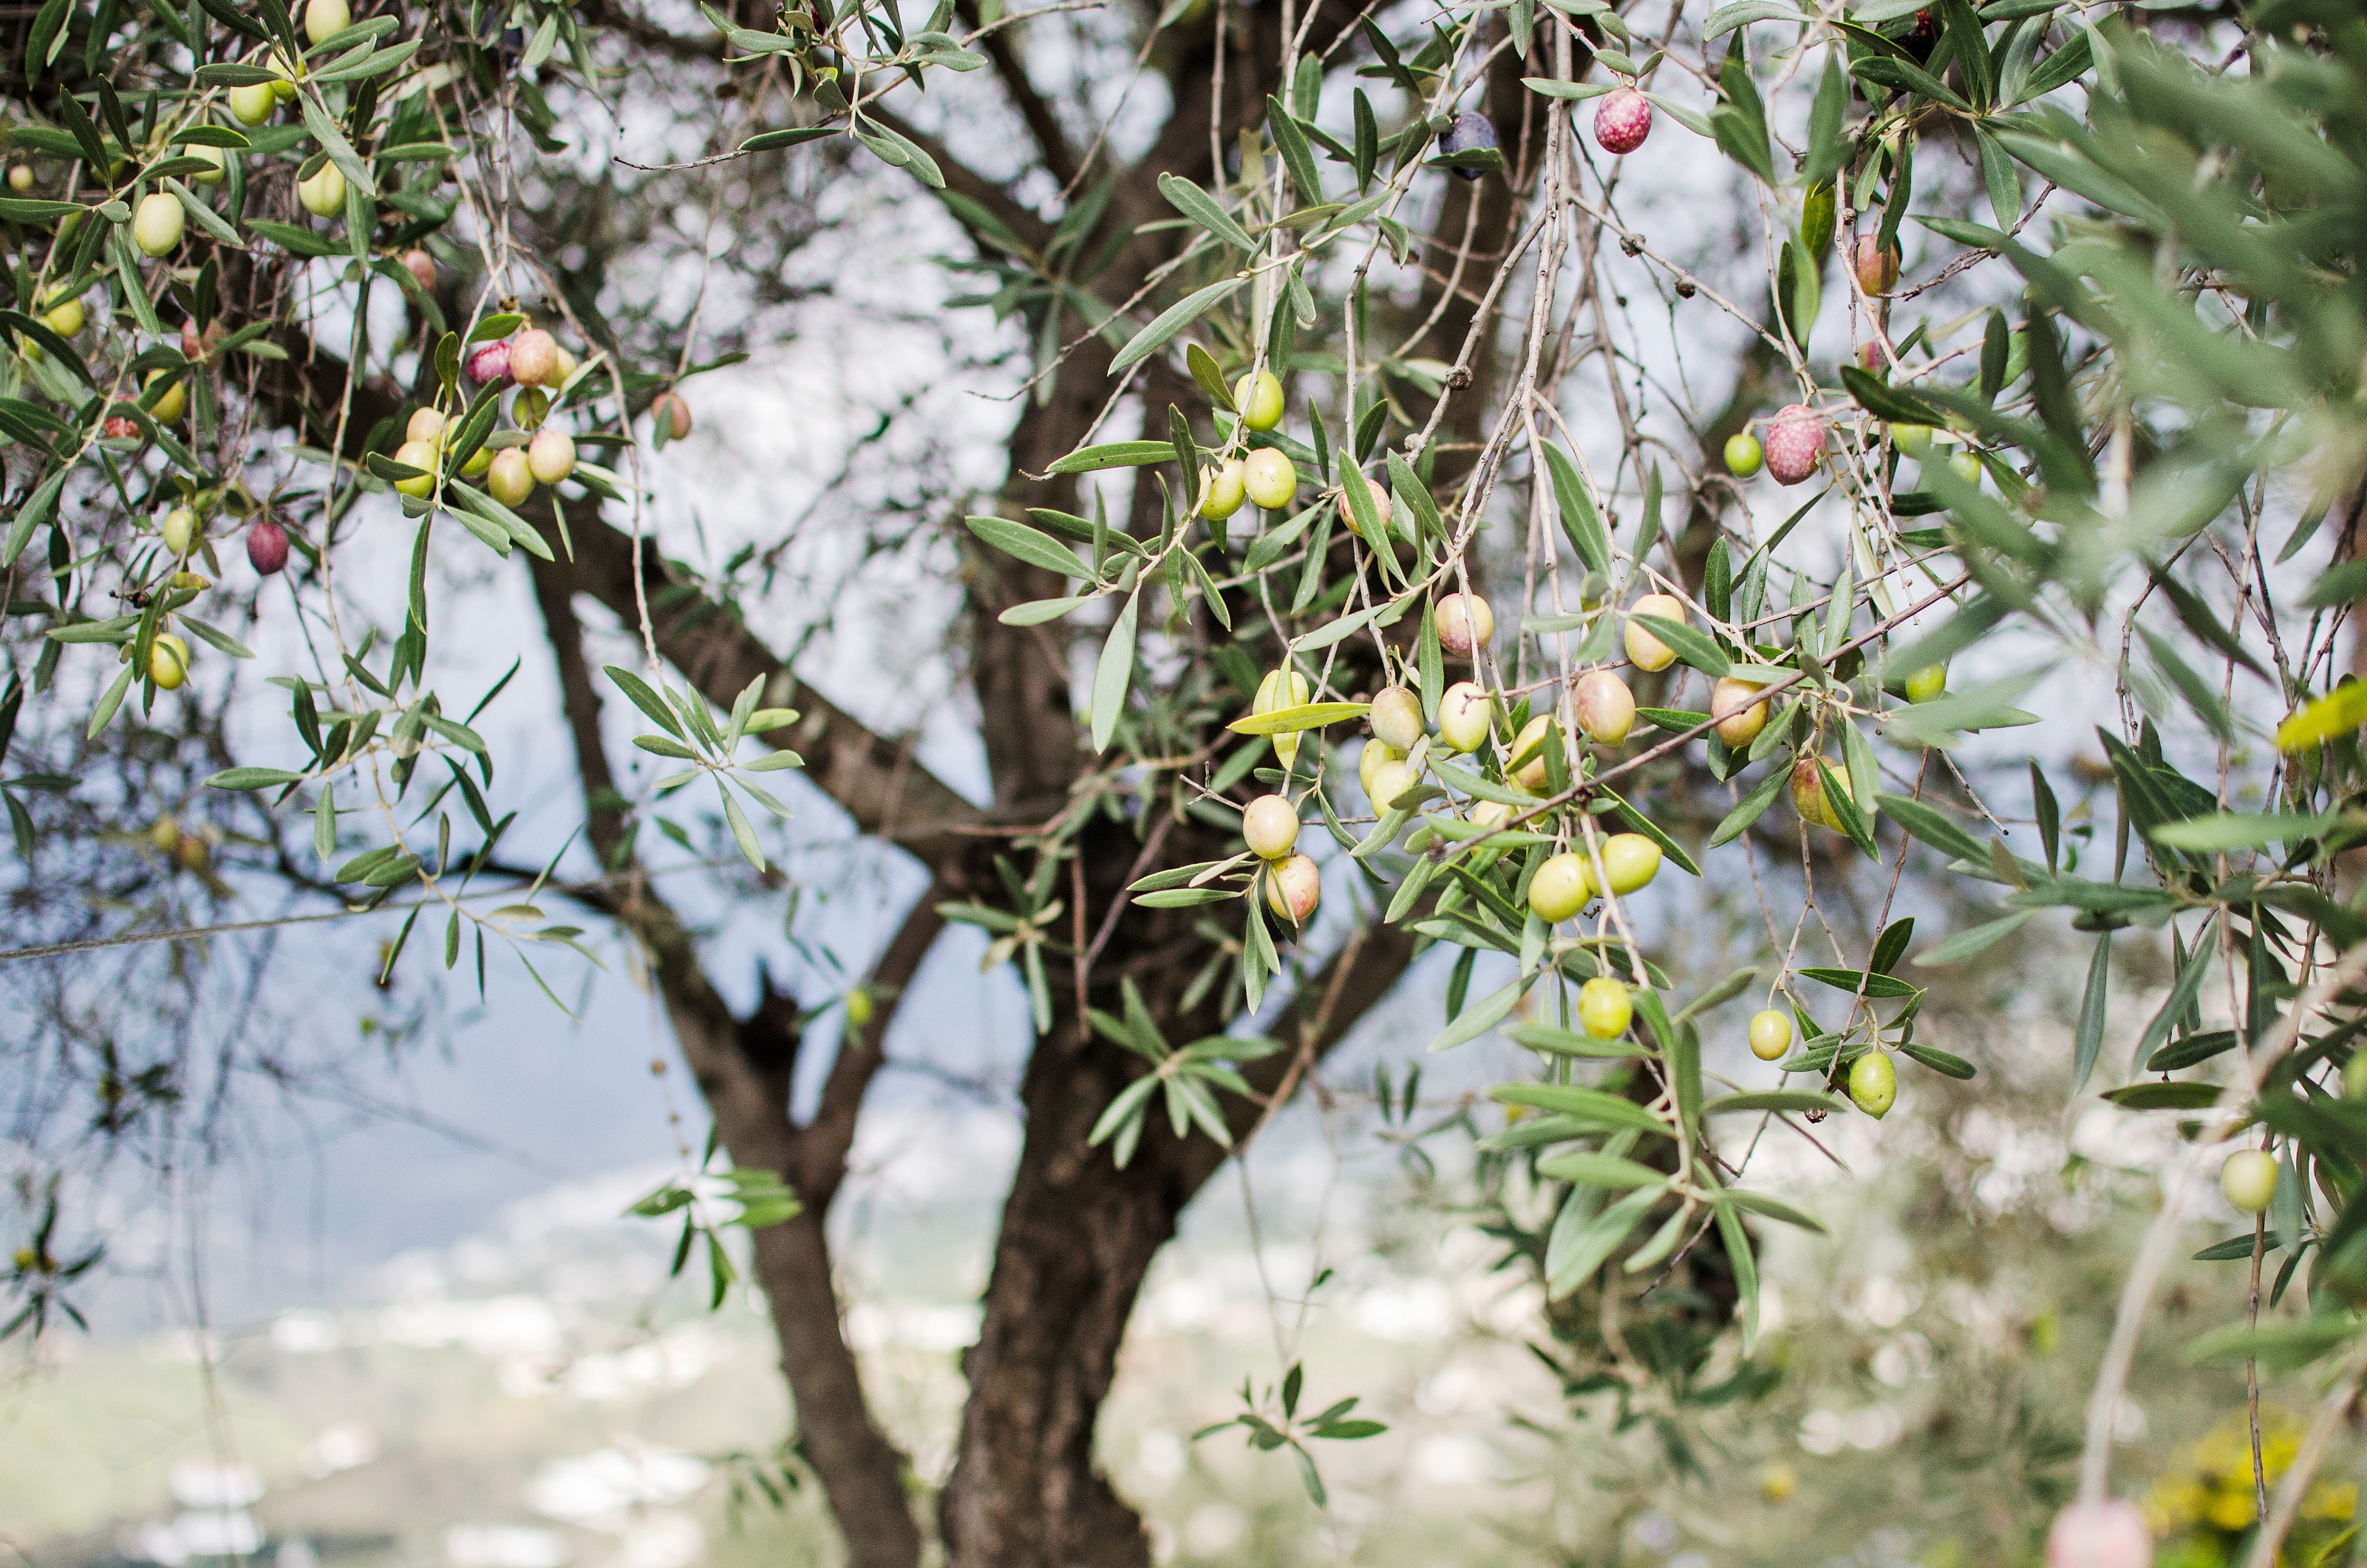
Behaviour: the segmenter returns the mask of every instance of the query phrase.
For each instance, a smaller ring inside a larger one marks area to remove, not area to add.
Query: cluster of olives
[[[549,406],[547,388],[561,387],[576,369],[575,358],[541,328],[528,328],[507,339],[481,345],[468,359],[468,374],[481,384],[510,380],[522,388],[510,410],[519,427],[535,431],[525,446],[481,445],[459,472],[466,479],[483,477],[487,492],[506,507],[523,505],[538,484],[556,485],[572,474],[577,461],[574,442],[563,430],[542,423]],[[445,444],[457,431],[457,421],[436,409],[423,407],[413,413],[406,427],[405,439],[393,455],[394,461],[422,471],[417,478],[396,480],[397,491],[421,498],[434,491]]]
[[[1226,459],[1221,465],[1203,469],[1196,513],[1206,520],[1220,521],[1230,517],[1246,500],[1268,511],[1285,509],[1295,498],[1298,483],[1297,468],[1285,453],[1272,447],[1256,447],[1242,457]],[[1234,410],[1249,430],[1268,432],[1280,426],[1286,404],[1281,378],[1269,369],[1242,376],[1233,390]]]

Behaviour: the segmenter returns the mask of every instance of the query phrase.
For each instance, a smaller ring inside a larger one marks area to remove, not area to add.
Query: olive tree
[[[2253,1560],[2266,1563],[2366,1366],[2355,1198],[2367,1128],[2345,1097],[2361,919],[2337,875],[2361,757],[2362,688],[2339,682],[2362,459],[2354,276],[2367,35],[2331,4],[2090,16],[2047,3],[1739,1],[1704,17],[1594,0],[1453,6],[1418,15],[1326,1],[1006,10],[51,1],[19,25],[0,429],[14,442],[4,537],[13,675],[1,720],[34,769],[5,782],[26,887],[17,931],[168,942],[198,963],[193,910],[235,878],[385,924],[382,985],[407,973],[549,969],[608,939],[540,905],[562,899],[625,944],[646,972],[710,1114],[739,1204],[686,1176],[643,1206],[750,1235],[795,1402],[798,1452],[825,1489],[853,1560],[916,1564],[933,1533],[957,1565],[1144,1562],[1138,1518],[1094,1460],[1095,1422],[1133,1302],[1185,1205],[1428,953],[1443,970],[1449,1051],[1499,1028],[1536,1070],[1492,1097],[1520,1111],[1482,1146],[1550,1196],[1553,1218],[1518,1245],[1577,1354],[1572,1396],[1711,1398],[1700,1379],[1722,1343],[1748,1388],[1759,1316],[1754,1228],[1815,1223],[1753,1178],[1761,1139],[1884,1114],[1920,1072],[1971,1078],[1977,1050],[1920,1035],[1914,966],[1961,960],[2034,919],[2094,933],[2075,1077],[2099,1072],[2116,931],[2169,928],[2177,977],[2134,1066],[2161,1076],[2112,1092],[2192,1122],[2192,1170],[2181,1167],[2137,1260],[2095,1393],[2081,1500],[2057,1525],[2063,1561],[2137,1560],[2143,1526],[2108,1499],[2112,1416],[2196,1174],[2227,1162],[2272,1313],[2305,1258],[2309,1314],[2225,1335],[2234,1357],[2339,1358],[2324,1416],[2282,1486]],[[782,299],[779,263],[827,227],[832,187],[867,182],[965,244],[971,310],[1008,350],[1006,473],[995,492],[831,513],[866,550],[958,561],[960,613],[943,629],[982,739],[991,799],[973,801],[750,626],[766,574],[701,565],[653,522],[649,447],[690,436],[700,374],[735,355],[787,351],[766,333],[628,299],[613,268],[706,249],[666,204],[731,190],[730,266],[757,307]],[[924,959],[952,922],[982,928],[1028,996],[1035,1039],[1022,1081],[1025,1137],[994,1245],[955,1461],[931,1521],[917,1509],[842,1329],[826,1224],[887,1032]],[[685,910],[651,873],[711,799],[720,839],[764,877],[782,769],[925,874],[834,1033],[770,985],[735,1011]],[[539,605],[590,861],[515,865],[502,852],[515,808],[474,710],[432,687],[489,632],[437,613],[449,563],[526,576]],[[2011,728],[2045,670],[2101,669],[2120,694],[2099,731],[2120,808],[2109,867],[2034,766],[2025,785],[1951,761],[1967,734]],[[30,890],[126,873],[95,767],[179,766],[212,801],[154,836],[176,880],[130,928]],[[1673,875],[1764,874],[1767,961],[1722,980],[1682,981],[1654,962],[1644,916]],[[91,987],[51,979],[36,1114],[104,1080],[114,1103],[169,1102],[179,1070],[169,1049],[142,1067],[81,1024]],[[306,654],[263,671],[286,708],[268,738],[231,745],[239,619],[262,581],[290,588]],[[669,168],[589,167],[564,135],[616,104],[661,103],[705,128],[705,145]],[[1278,1369],[1239,1423],[1298,1459],[1319,1496],[1311,1445],[1375,1426],[1342,1406],[1299,1409],[1300,1369]],[[15,1269],[21,1325],[70,1308],[92,1257],[59,1237],[53,1207]],[[1998,917],[1915,953],[1903,874],[1988,886]],[[409,529],[409,579],[383,625],[338,575],[364,530]],[[1670,197],[1732,206],[1739,247],[1690,263],[1653,242]],[[1748,993],[1750,1083],[1704,1067],[1703,1025]],[[604,714],[628,714],[665,774],[646,781],[608,754]],[[1659,1314],[1657,1357],[1582,1325]],[[808,1043],[829,1052],[810,1115],[789,1112]]]

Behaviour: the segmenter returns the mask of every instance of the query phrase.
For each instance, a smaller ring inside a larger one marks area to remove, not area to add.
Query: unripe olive
[[[1270,794],[1252,800],[1243,813],[1243,838],[1250,851],[1266,860],[1285,860],[1292,854],[1301,824],[1297,810],[1287,797],[1278,794]]]
[[[1268,908],[1275,916],[1303,925],[1316,908],[1320,897],[1320,875],[1315,863],[1304,854],[1294,854],[1285,860],[1270,864],[1264,872],[1265,894]]]
[[[1376,549],[1384,547],[1388,537],[1392,523],[1392,506],[1388,493],[1385,489],[1368,483],[1368,492],[1374,507],[1377,534],[1364,540],[1368,546]],[[1343,525],[1353,533],[1365,537],[1355,520],[1353,508],[1343,488],[1338,499],[1339,515]]]
[[[490,445],[481,445],[466,462],[460,470],[462,477],[473,479],[487,473],[494,458],[495,451]]]
[[[1673,662],[1676,653],[1633,618],[1639,615],[1650,615],[1682,624],[1688,619],[1683,604],[1670,594],[1650,593],[1638,598],[1630,608],[1624,636],[1625,649],[1631,662],[1643,671],[1657,671]]]
[[[1858,237],[1852,249],[1852,266],[1861,289],[1868,296],[1879,297],[1888,294],[1897,284],[1899,274],[1900,254],[1896,243],[1886,246],[1879,243],[1878,235],[1868,234]]]
[[[179,155],[205,161],[212,165],[210,171],[193,173],[190,176],[193,183],[203,186],[213,186],[223,182],[225,168],[225,154],[222,149],[200,143],[191,143],[177,150]]]
[[[60,337],[71,338],[78,334],[85,323],[85,309],[79,296],[58,300],[43,314],[42,322]]]
[[[1508,760],[1507,780],[1515,786],[1533,794],[1544,791],[1547,782],[1546,749],[1542,743],[1546,738],[1551,715],[1536,715],[1525,724],[1513,741]]]
[[[1540,864],[1529,883],[1528,900],[1531,910],[1550,925],[1575,917],[1593,897],[1592,873],[1585,855],[1566,852],[1555,854]]]
[[[678,392],[669,391],[662,394],[652,400],[650,410],[653,423],[663,423],[669,441],[684,439],[693,429],[693,415],[687,401]]]
[[[187,557],[197,528],[197,520],[194,512],[187,505],[177,505],[166,511],[159,525],[159,532],[166,550],[176,558]]]
[[[2279,1178],[2278,1161],[2265,1151],[2251,1149],[2232,1154],[2224,1163],[2221,1175],[2222,1190],[2232,1206],[2242,1213],[2256,1214],[2267,1211],[2274,1198]]]
[[[1358,760],[1358,773],[1360,784],[1370,799],[1376,793],[1375,772],[1385,763],[1402,761],[1406,753],[1376,739],[1366,742],[1360,752]]]
[[[161,632],[153,638],[149,665],[151,679],[157,687],[167,691],[177,689],[186,682],[189,667],[189,650],[186,642],[176,635]]]
[[[1379,692],[1373,700],[1367,717],[1375,736],[1401,753],[1409,752],[1422,737],[1425,729],[1420,699],[1408,688],[1393,685]]]
[[[182,836],[182,831],[176,818],[169,812],[160,816],[152,825],[149,835],[152,844],[163,853],[170,855],[178,848]]]
[[[347,0],[308,0],[303,16],[303,26],[307,42],[317,45],[351,25],[351,10]]]
[[[186,226],[186,215],[179,200],[169,193],[156,192],[142,197],[134,213],[131,225],[133,242],[143,254],[159,258],[179,246]]]
[[[1724,446],[1724,457],[1730,472],[1738,478],[1748,479],[1756,475],[1763,466],[1764,456],[1762,445],[1756,436],[1746,431],[1729,437]]]
[[[325,163],[311,178],[299,181],[298,193],[300,202],[308,212],[322,218],[334,217],[344,210],[346,195],[346,183],[344,175],[334,163]]]
[[[1942,665],[1931,665],[1912,672],[1905,678],[1903,688],[1908,702],[1918,704],[1931,702],[1945,694],[1946,686],[1946,668]]]
[[[1278,669],[1268,672],[1263,680],[1253,703],[1252,714],[1263,715],[1304,705],[1311,700],[1311,689],[1306,677],[1294,670]],[[1286,772],[1293,765],[1300,742],[1300,733],[1293,732],[1272,736],[1272,742],[1276,756]]]
[[[1730,676],[1717,680],[1711,694],[1711,710],[1719,739],[1731,749],[1746,746],[1762,731],[1769,718],[1769,702],[1759,694],[1760,686]]]
[[[1481,594],[1456,592],[1438,600],[1434,614],[1435,626],[1442,649],[1451,657],[1475,659],[1477,649],[1490,642],[1494,623],[1491,608]]]
[[[1947,457],[1947,466],[1953,474],[1968,483],[1976,483],[1982,476],[1983,467],[1977,455],[1971,451],[1961,449]]]
[[[1367,795],[1376,812],[1385,813],[1393,807],[1399,798],[1414,782],[1412,772],[1402,759],[1387,759],[1375,764],[1366,779]]]
[[[2367,1099],[2367,1050],[2355,1050],[2343,1068],[2342,1078],[2344,1098],[2354,1100]]]
[[[514,420],[521,429],[538,430],[547,417],[550,401],[549,394],[538,388],[529,387],[521,391],[513,401],[511,412]]]
[[[1249,499],[1260,507],[1269,511],[1283,509],[1291,503],[1297,492],[1298,479],[1295,467],[1285,454],[1274,448],[1259,448],[1250,452],[1243,460],[1244,487]]]
[[[1244,463],[1239,458],[1229,458],[1220,467],[1204,468],[1201,475],[1202,488],[1196,511],[1199,516],[1214,521],[1229,518],[1243,504],[1246,495]]]
[[[1581,1026],[1590,1036],[1605,1041],[1625,1034],[1632,1020],[1633,1006],[1627,987],[1618,980],[1599,976],[1584,983],[1580,991],[1577,1012]]]
[[[527,450],[530,468],[536,479],[547,485],[558,484],[572,473],[577,460],[573,442],[567,433],[554,426],[546,425],[536,434]]]
[[[394,461],[423,471],[419,478],[394,481],[399,492],[415,497],[425,497],[435,487],[434,470],[437,468],[440,454],[436,446],[432,442],[404,441],[392,456]]]
[[[405,441],[429,444],[440,446],[445,436],[447,422],[444,415],[434,408],[423,407],[413,412],[408,419],[405,429]]]
[[[867,987],[857,986],[845,993],[843,998],[847,1022],[853,1027],[859,1030],[866,1026],[875,1014],[875,1001]]]
[[[563,388],[575,375],[579,367],[577,358],[562,344],[557,347],[558,364],[555,378],[550,384],[554,389]],[[684,404],[682,410],[685,420],[688,415],[687,405]]]
[[[1470,821],[1492,832],[1504,828],[1513,815],[1513,807],[1500,801],[1485,801],[1474,807],[1469,815]]]
[[[1438,720],[1439,740],[1454,750],[1466,753],[1477,750],[1488,739],[1491,723],[1490,704],[1485,689],[1473,682],[1458,682],[1447,687],[1442,695]]]
[[[264,83],[234,87],[229,90],[228,98],[232,115],[241,124],[251,128],[261,125],[270,118],[277,100],[273,83]]]
[[[298,95],[295,80],[300,66],[280,49],[273,48],[266,63],[277,79],[269,85],[277,102],[294,102]]]
[[[1285,392],[1278,376],[1271,369],[1242,376],[1234,389],[1234,404],[1243,422],[1252,430],[1270,431],[1280,425],[1285,411]]]
[[[1895,1066],[1886,1053],[1878,1049],[1868,1051],[1852,1066],[1848,1077],[1849,1093],[1853,1103],[1862,1111],[1878,1120],[1893,1106],[1897,1096],[1897,1078]]]
[[[510,446],[493,455],[486,476],[486,487],[490,494],[504,505],[514,509],[523,504],[531,495],[535,488],[535,479],[526,448]]]
[[[529,328],[519,333],[511,340],[510,374],[520,386],[529,387],[552,385],[559,366],[557,344],[549,333],[539,328]]]
[[[1783,1056],[1789,1048],[1793,1036],[1793,1024],[1790,1017],[1780,1010],[1767,1009],[1757,1013],[1750,1019],[1748,1029],[1749,1046],[1754,1056],[1762,1061],[1773,1061]]]
[[[1612,894],[1623,896],[1636,892],[1655,879],[1664,853],[1657,841],[1644,835],[1636,833],[1612,834],[1601,846],[1600,854]]]
[[[177,423],[187,412],[187,395],[185,384],[174,378],[149,409],[150,417],[162,425]],[[169,373],[160,370],[149,373],[142,386],[153,386]]]
[[[1580,677],[1574,689],[1573,706],[1578,728],[1591,742],[1614,747],[1624,742],[1632,727],[1636,710],[1634,695],[1625,682],[1610,670],[1596,669]]]
[[[8,183],[11,189],[21,194],[31,189],[35,182],[34,174],[29,165],[18,164],[11,166],[8,172]]]
[[[431,254],[424,249],[413,248],[401,257],[402,264],[410,274],[423,293],[433,295],[436,282],[436,264]]]
[[[1901,455],[1920,460],[1930,451],[1933,431],[1928,425],[1909,423],[1892,423],[1888,428],[1890,438]]]
[[[2135,1504],[2113,1497],[2094,1502],[2073,1502],[2056,1515],[2045,1546],[2045,1568],[2151,1568],[2154,1555],[2150,1532],[2144,1515]]]

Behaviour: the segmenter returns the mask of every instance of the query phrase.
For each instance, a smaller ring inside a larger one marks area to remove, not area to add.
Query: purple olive
[[[510,346],[506,339],[482,344],[470,353],[466,361],[466,373],[470,380],[480,385],[502,381],[508,377],[510,365]]]
[[[1439,152],[1444,155],[1480,150],[1494,150],[1499,144],[1495,128],[1487,117],[1476,111],[1465,111],[1456,115],[1439,141]],[[1484,170],[1457,167],[1449,172],[1467,181],[1478,181]]]

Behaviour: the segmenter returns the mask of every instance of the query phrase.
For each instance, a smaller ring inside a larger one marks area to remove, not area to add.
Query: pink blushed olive
[[[535,479],[526,448],[511,447],[494,453],[486,473],[486,487],[489,493],[504,505],[514,509],[523,504],[531,495],[535,488]]]
[[[245,548],[251,565],[260,574],[266,576],[275,575],[285,568],[289,554],[289,542],[285,528],[275,521],[266,518],[258,520],[248,528],[245,539]]]
[[[1477,593],[1452,593],[1438,601],[1435,613],[1435,625],[1442,649],[1453,657],[1469,659],[1491,639],[1494,625],[1492,611],[1485,599]]]
[[[1301,823],[1297,810],[1286,796],[1273,793],[1251,801],[1244,811],[1243,838],[1250,851],[1265,860],[1285,860],[1292,855]]]
[[[1868,296],[1879,297],[1887,295],[1896,285],[1899,276],[1900,253],[1895,243],[1886,246],[1880,244],[1877,234],[1868,234],[1858,237],[1852,248],[1852,267],[1861,289]]]
[[[1759,695],[1760,686],[1730,676],[1716,681],[1711,694],[1711,714],[1716,722],[1716,734],[1729,749],[1746,746],[1764,729],[1769,717],[1769,701]]]
[[[1343,525],[1365,539],[1368,546],[1377,548],[1387,538],[1392,524],[1392,506],[1387,491],[1368,483],[1367,488],[1376,516],[1376,536],[1365,537],[1357,523],[1352,504],[1343,488],[1338,499],[1339,515]]]
[[[409,273],[423,293],[433,295],[436,284],[436,267],[433,256],[424,249],[414,248],[402,254],[401,263]]]
[[[2074,1502],[2062,1509],[2052,1523],[2045,1546],[2045,1568],[2152,1568],[2153,1548],[2150,1532],[2143,1513],[2134,1503],[2112,1497],[2093,1502]]]
[[[1622,155],[1634,152],[1645,142],[1652,127],[1652,108],[1645,94],[1631,87],[1621,87],[1602,97],[1594,117],[1594,132],[1599,146],[1607,153]]]
[[[652,400],[650,410],[653,423],[664,429],[668,440],[677,441],[686,437],[693,428],[693,417],[689,404],[678,392],[667,391]]]
[[[559,367],[558,345],[549,333],[539,328],[530,328],[519,333],[511,340],[509,367],[513,379],[522,387],[539,387],[553,384]]]
[[[1472,682],[1459,682],[1446,688],[1441,698],[1438,719],[1439,740],[1455,751],[1467,753],[1476,750],[1486,742],[1491,725],[1490,703],[1485,689]]]
[[[1548,924],[1557,924],[1576,916],[1593,897],[1591,868],[1584,856],[1566,851],[1550,857],[1538,867],[1529,883],[1528,902],[1531,910]]]
[[[1843,831],[1841,820],[1830,802],[1823,781],[1820,759],[1814,752],[1800,758],[1794,766],[1789,785],[1790,794],[1796,811],[1803,820],[1815,823],[1835,831]]]
[[[1688,620],[1683,603],[1670,595],[1655,593],[1642,596],[1630,607],[1624,633],[1625,649],[1631,662],[1643,671],[1659,671],[1675,660],[1676,653],[1637,621],[1637,616],[1652,616],[1682,624]]]
[[[1315,863],[1304,854],[1296,854],[1268,866],[1264,874],[1264,891],[1268,908],[1277,918],[1285,919],[1302,926],[1317,908],[1320,895],[1320,874]]]
[[[1611,671],[1597,669],[1580,678],[1573,692],[1573,707],[1578,727],[1590,741],[1614,747],[1623,743],[1631,729],[1636,712],[1635,697],[1625,682]]]
[[[1779,412],[1768,427],[1764,444],[1768,471],[1785,487],[1805,481],[1815,472],[1822,457],[1826,441],[1826,428],[1824,419],[1808,406],[1796,404]]]
[[[1409,752],[1425,733],[1420,700],[1410,690],[1401,686],[1388,686],[1375,696],[1367,717],[1376,737],[1400,752]]]
[[[556,485],[569,477],[574,469],[577,460],[573,441],[564,431],[547,424],[536,434],[527,451],[528,464],[535,479],[545,485]]]
[[[496,341],[481,344],[468,355],[465,366],[467,375],[471,381],[480,386],[500,382],[509,376],[511,350],[507,341]]]

